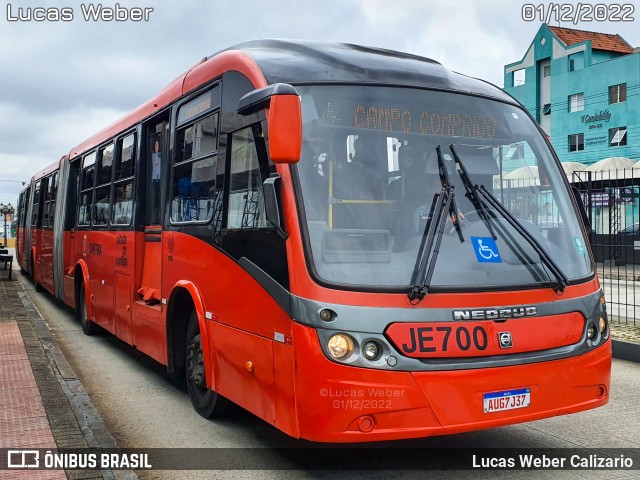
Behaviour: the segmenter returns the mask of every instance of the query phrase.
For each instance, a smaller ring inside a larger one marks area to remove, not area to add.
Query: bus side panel
[[[116,244],[116,236],[115,232],[97,231],[84,231],[83,236],[83,241],[86,235],[86,241],[84,246],[85,260],[88,267],[91,299],[93,314],[93,320],[99,325],[111,333],[115,333],[114,328],[114,276]]]
[[[55,295],[53,273],[53,231],[50,229],[42,229],[42,237],[40,271],[41,271],[40,280],[41,285],[50,293]]]
[[[275,421],[274,377],[272,341],[267,339],[217,323],[211,329],[216,347],[215,368],[216,390],[222,395],[268,422],[274,425]]]
[[[40,228],[32,227],[31,236],[31,250],[30,254],[32,258],[32,262],[33,276],[32,280],[36,283],[41,283],[42,271],[42,260],[41,256],[42,250],[42,231]]]
[[[64,285],[63,286],[63,299],[66,304],[73,308],[76,306],[75,293],[75,285],[74,278],[76,258],[75,249],[75,241],[76,231],[64,231],[63,252],[63,272],[62,276]]]
[[[165,328],[153,323],[142,317],[134,314],[132,317],[132,335],[134,344],[137,349],[149,356],[158,362],[166,365],[165,343],[166,341],[165,332]]]
[[[291,354],[283,354],[279,347],[274,347],[274,338],[284,338],[284,342],[291,341],[292,320],[263,287],[234,260],[202,240],[180,232],[170,231],[163,234],[163,297],[170,296],[172,288],[181,280],[192,282],[199,290],[203,304],[209,340],[209,355],[205,360],[205,369],[213,368],[216,389],[220,387],[221,393],[270,423],[274,424],[276,396],[281,396],[280,391],[274,392],[276,383],[284,388],[282,394],[283,410],[293,405],[293,363]],[[294,409],[290,410],[289,417],[284,417],[283,422],[291,431],[295,431]],[[281,367],[276,381],[273,374],[274,362]],[[252,375],[246,368],[246,362],[253,362],[255,370]]]
[[[295,352],[293,346],[277,342],[273,343],[275,379],[275,426],[289,435],[297,438],[300,436],[297,418],[294,374],[295,376]]]

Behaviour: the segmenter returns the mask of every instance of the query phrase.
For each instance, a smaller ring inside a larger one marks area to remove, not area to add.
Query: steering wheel
[[[475,209],[464,213],[459,214],[460,224],[460,228],[464,230],[465,229],[470,227],[470,225],[479,221],[483,221],[477,209]],[[488,213],[490,218],[497,217],[495,210],[488,208],[486,210]],[[448,235],[454,235],[457,231],[455,226],[452,226],[450,230],[448,231]]]

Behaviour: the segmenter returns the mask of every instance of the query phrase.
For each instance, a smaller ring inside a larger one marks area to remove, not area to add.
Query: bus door
[[[165,169],[165,163],[168,158],[168,139],[169,111],[154,118],[143,126],[140,158],[141,176],[139,177],[138,204],[143,206],[142,212],[137,217],[143,228],[142,235],[136,233],[136,284],[134,288],[133,331],[133,341],[138,349],[160,362],[164,362],[164,320],[162,316],[161,293],[162,251],[162,186]]]
[[[137,151],[137,132],[130,132],[119,138],[116,143],[116,147],[113,180],[111,222],[111,228],[117,232],[115,240],[116,252],[114,276],[115,306],[115,332],[116,336],[129,344],[133,344],[132,311],[131,305],[134,295],[132,291],[136,256],[133,214],[134,208],[134,177],[139,176],[135,170]]]
[[[162,208],[161,193],[163,162],[168,157],[167,150],[167,130],[168,122],[164,121],[149,126],[147,133],[146,152],[142,155],[145,163],[145,174],[144,178],[145,186],[144,243],[144,252],[141,283],[138,293],[143,301],[149,304],[159,303],[161,299],[162,234]]]

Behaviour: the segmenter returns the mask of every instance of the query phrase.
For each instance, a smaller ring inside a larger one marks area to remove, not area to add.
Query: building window
[[[552,76],[551,75],[551,66],[549,65],[545,65],[543,68],[543,76],[544,78]]]
[[[621,84],[615,85],[609,87],[609,104],[621,103],[626,101],[627,97],[627,93],[626,82]]]
[[[569,71],[571,72],[579,70],[584,68],[584,57],[583,52],[579,52],[569,56]]]
[[[620,127],[609,129],[610,146],[616,147],[619,146],[627,146],[627,135],[626,137],[627,130],[627,126],[623,127]]]
[[[525,69],[520,69],[513,72],[513,85],[514,87],[518,86],[525,85],[526,81],[525,74]]]
[[[568,100],[569,106],[569,112],[576,112],[584,110],[584,93],[577,93],[579,94],[570,95]]]
[[[542,108],[542,115],[550,115],[551,113],[551,104],[549,103],[545,104],[544,104]]]
[[[584,133],[576,134],[569,135],[568,139],[569,147],[569,152],[580,151],[584,151]]]

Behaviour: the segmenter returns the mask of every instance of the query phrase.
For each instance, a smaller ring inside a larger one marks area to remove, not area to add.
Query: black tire
[[[228,400],[206,386],[206,380],[202,350],[202,346],[197,316],[194,310],[190,317],[187,329],[185,351],[185,370],[187,387],[192,404],[197,413],[208,419],[217,418],[223,416],[229,408],[230,403]]]
[[[84,286],[82,283],[79,290],[78,307],[77,312],[81,324],[82,330],[84,334],[90,336],[94,335],[98,333],[98,325],[88,319],[86,303],[85,296],[85,291]]]
[[[29,272],[30,279],[34,284],[34,286],[35,292],[39,293],[43,292],[43,290],[42,286],[37,283],[35,279],[35,263],[33,255],[31,255],[31,257],[30,274]]]

